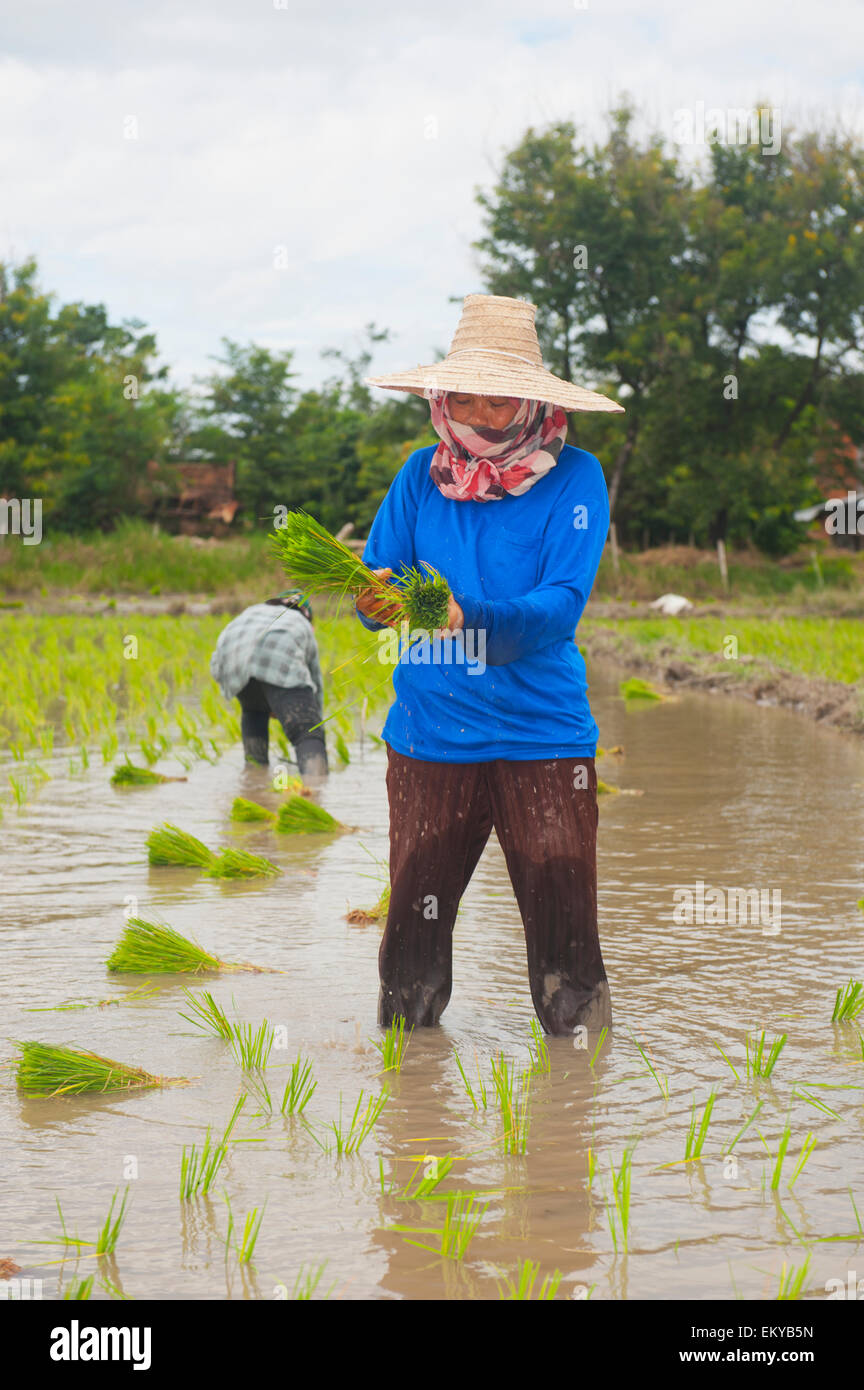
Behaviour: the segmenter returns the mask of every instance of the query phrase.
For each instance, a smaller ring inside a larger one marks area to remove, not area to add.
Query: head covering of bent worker
[[[311,606],[301,590],[293,590],[264,601],[270,605],[293,609],[299,612],[312,624],[313,618]]]

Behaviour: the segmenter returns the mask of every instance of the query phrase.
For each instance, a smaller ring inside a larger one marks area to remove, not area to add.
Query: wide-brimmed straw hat
[[[510,396],[553,403],[571,411],[624,413],[624,407],[610,398],[557,377],[544,368],[535,323],[536,306],[526,301],[493,295],[470,294],[465,297],[462,316],[446,357],[439,362],[384,376],[366,378],[366,384],[428,396],[434,391]]]

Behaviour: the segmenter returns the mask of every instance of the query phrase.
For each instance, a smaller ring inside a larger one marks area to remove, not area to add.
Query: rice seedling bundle
[[[409,1031],[407,1039],[405,1035],[405,1020],[401,1015],[386,1031],[382,1040],[372,1040],[382,1059],[382,1070],[390,1070],[401,1071],[404,1055],[413,1030],[413,1026]]]
[[[247,971],[260,973],[260,968],[246,963],[226,962],[206,951],[196,942],[185,938],[168,925],[131,917],[127,922],[123,935],[106,963],[108,970],[115,972],[157,974],[186,973],[198,974],[210,971]]]
[[[661,701],[665,697],[646,681],[635,676],[621,682],[619,688],[620,694],[627,700]]]
[[[239,822],[273,822],[276,818],[276,813],[253,801],[238,796],[232,803],[231,820]]]
[[[142,768],[127,762],[116,767],[111,778],[111,785],[143,786],[173,782],[187,781],[186,777],[173,777],[154,772],[148,768]]]
[[[88,1051],[30,1041],[16,1041],[14,1045],[21,1051],[17,1073],[17,1081],[20,1088],[33,1097],[49,1098],[64,1094],[118,1090],[158,1088],[168,1084],[185,1084],[185,1078],[171,1078],[152,1075],[142,1069],[109,1059]]]
[[[280,807],[276,822],[276,829],[283,833],[327,833],[343,829],[342,824],[319,805],[300,796],[294,795]]]
[[[197,867],[206,869],[211,867],[215,857],[212,851],[197,838],[169,823],[165,823],[151,831],[147,839],[148,858],[151,865]]]
[[[280,868],[264,857],[241,850],[231,848],[223,850],[214,858],[206,871],[209,876],[223,879],[246,878],[261,876],[278,876],[282,872]]]
[[[405,567],[394,584],[376,576],[354,551],[337,539],[312,517],[303,511],[288,512],[277,531],[270,536],[275,554],[293,583],[311,595],[319,593],[342,599],[366,589],[372,590],[382,609],[395,605],[395,615],[389,620],[392,627],[406,621],[411,628],[421,628],[431,631],[446,627],[450,594],[446,580],[429,565],[424,564],[425,574],[418,569]]]

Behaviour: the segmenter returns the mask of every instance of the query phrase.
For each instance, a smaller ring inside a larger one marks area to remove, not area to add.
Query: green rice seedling
[[[716,1098],[717,1091],[712,1089],[705,1105],[697,1133],[696,1104],[695,1096],[692,1104],[691,1119],[685,1146],[685,1160],[700,1158],[710,1123],[711,1115]]]
[[[55,1239],[37,1240],[33,1242],[37,1244],[58,1244],[64,1246],[76,1246],[80,1252],[80,1247],[92,1245],[92,1242],[82,1239],[77,1236],[71,1236],[67,1229],[59,1198],[55,1196],[55,1203],[57,1207],[61,1228],[61,1235]]]
[[[614,794],[619,794],[621,789],[598,778],[597,785],[597,795]]]
[[[282,871],[278,866],[265,858],[242,850],[230,848],[223,850],[213,859],[206,872],[209,876],[222,879],[230,879],[279,876]]]
[[[311,1267],[307,1272],[305,1265],[301,1265],[296,1276],[291,1297],[295,1301],[304,1301],[311,1300],[321,1280],[327,1261],[323,1261],[320,1265]],[[325,1300],[329,1298],[336,1281],[324,1295]]]
[[[801,1149],[798,1161],[792,1175],[787,1184],[790,1190],[797,1180],[816,1146],[817,1142],[816,1136],[812,1132],[808,1132]]]
[[[64,1300],[86,1301],[90,1299],[95,1276],[91,1275],[85,1278],[74,1280],[68,1285],[64,1291],[62,1296]]]
[[[619,686],[620,694],[627,700],[660,701],[665,697],[649,683],[641,678],[632,677],[621,682]]]
[[[503,1284],[497,1280],[500,1300],[517,1300],[530,1301],[534,1296],[533,1291],[540,1267],[539,1262],[526,1259],[517,1264],[515,1279],[505,1275]],[[555,1298],[563,1276],[557,1268],[552,1274],[545,1277],[536,1295],[537,1301],[549,1301]]]
[[[487,1110],[487,1092],[485,1083],[480,1075],[479,1062],[475,1059],[478,1081],[478,1087],[476,1095],[468,1080],[458,1054],[454,1048],[454,1057],[465,1087],[466,1092],[475,1111],[480,1109]]]
[[[436,1194],[436,1189],[453,1167],[454,1158],[450,1155],[437,1156],[425,1155],[416,1166],[407,1182],[399,1194],[400,1198],[406,1200],[415,1200],[428,1198]],[[417,1176],[420,1168],[424,1169],[422,1177]]]
[[[342,735],[337,732],[334,738],[335,749],[341,761],[345,764],[349,764],[351,760],[348,748]]]
[[[771,1184],[771,1190],[777,1190],[779,1186],[784,1159],[791,1137],[791,1128],[787,1122],[781,1135],[775,1165],[772,1173]]]
[[[276,822],[276,813],[253,801],[238,796],[232,803],[231,820],[239,822]]]
[[[551,1074],[551,1057],[540,1026],[536,1019],[531,1019],[530,1028],[533,1044],[529,1041],[528,1046],[531,1063],[528,1070],[531,1075]]]
[[[600,1032],[597,1044],[589,1062],[589,1068],[593,1070],[599,1054],[605,1042],[609,1030],[605,1025]]]
[[[802,1266],[798,1269],[790,1265],[788,1269],[785,1260],[781,1269],[777,1300],[797,1300],[801,1298],[803,1285],[809,1269],[811,1256],[808,1254],[807,1258]]]
[[[317,1086],[317,1082],[313,1080],[311,1062],[299,1055],[292,1066],[291,1073],[284,1092],[280,1109],[282,1114],[301,1114],[311,1098]]]
[[[845,987],[838,988],[831,1022],[853,1022],[864,1009],[864,982],[850,979]]]
[[[382,1057],[382,1071],[392,1070],[400,1073],[406,1048],[413,1032],[413,1026],[409,1031],[408,1038],[404,1036],[405,1024],[405,1018],[400,1016],[395,1022],[386,1029],[383,1039],[379,1040],[371,1040]]]
[[[610,1169],[612,1178],[614,1210],[607,1205],[607,1213],[614,1246],[617,1254],[618,1246],[616,1225],[620,1224],[621,1236],[624,1250],[627,1251],[629,1244],[629,1227],[632,1163],[632,1146],[624,1150],[618,1171],[616,1172],[610,1156]]]
[[[148,857],[150,865],[196,867],[206,869],[211,868],[215,855],[197,838],[169,823],[166,823],[150,832],[147,841]]]
[[[443,1228],[419,1228],[395,1225],[388,1229],[405,1233],[433,1236],[433,1243],[410,1240],[406,1242],[445,1258],[461,1261],[465,1256],[479,1224],[488,1206],[488,1201],[475,1208],[476,1193],[451,1193],[447,1195]]]
[[[138,917],[129,917],[122,936],[105,965],[111,972],[156,974],[222,972],[246,972],[261,973],[261,968],[245,963],[229,963],[204,950],[197,942],[186,938],[166,924],[148,921]]]
[[[264,1020],[254,1032],[251,1024],[232,1024],[232,1036],[231,1040],[232,1052],[236,1061],[244,1070],[255,1071],[262,1071],[266,1068],[273,1045],[275,1034],[268,1021]]]
[[[632,1039],[643,1058],[662,1095],[668,1100],[669,1094],[668,1079],[664,1076],[660,1076],[649,1059],[645,1050],[635,1037],[630,1029],[629,1031]]]
[[[100,1255],[109,1255],[114,1253],[122,1226],[125,1218],[129,1189],[127,1185],[117,1216],[112,1223],[112,1217],[119,1190],[114,1192],[107,1217],[97,1237],[95,1245],[95,1254]]]
[[[804,1092],[793,1089],[792,1093],[793,1097],[802,1099],[814,1108],[834,1119],[841,1120],[843,1118],[837,1111],[826,1105],[823,1101]]]
[[[192,1015],[180,1012],[180,1016],[202,1030],[212,1032],[226,1041],[231,1041],[233,1037],[233,1027],[222,1008],[210,992],[204,992],[199,996],[194,995],[190,990],[183,990]]]
[[[740,1081],[740,1076],[737,1070],[725,1052],[715,1040],[712,1040],[715,1046],[729,1067],[736,1079],[736,1080]]]
[[[13,1043],[21,1052],[17,1073],[18,1086],[29,1095],[38,1098],[49,1098],[61,1095],[115,1090],[152,1089],[171,1084],[186,1084],[185,1078],[171,1078],[152,1075],[140,1068],[130,1066],[87,1051],[29,1041]]]
[[[207,1127],[204,1141],[200,1151],[194,1143],[188,1149],[184,1144],[181,1157],[180,1192],[181,1200],[188,1200],[208,1192],[227,1154],[229,1138],[246,1099],[245,1093],[237,1102],[222,1138],[218,1144],[213,1144],[211,1128]]]
[[[725,1149],[723,1154],[728,1154],[732,1152],[735,1146],[755,1119],[761,1109],[764,1102],[760,1100],[752,1113],[743,1126]]]
[[[266,1208],[266,1200],[260,1209],[254,1208],[246,1215],[239,1243],[233,1242],[236,1255],[240,1264],[251,1264],[252,1258]],[[228,1210],[229,1219],[226,1237],[226,1253],[232,1241],[232,1237],[235,1229],[233,1213],[227,1192],[223,1193]]]
[[[282,833],[329,833],[344,828],[332,815],[312,801],[297,795],[292,795],[279,809],[275,828]]]
[[[754,1077],[769,1078],[786,1043],[787,1039],[786,1033],[774,1039],[767,1053],[765,1051],[766,1037],[764,1028],[757,1040],[748,1033],[746,1039],[746,1072],[747,1078]]]
[[[498,1100],[503,1127],[503,1143],[505,1151],[514,1154],[524,1155],[529,1125],[528,1106],[531,1074],[524,1070],[519,1077],[519,1095],[516,1095],[516,1078],[515,1063],[510,1066],[500,1053],[492,1059],[492,1077]]]
[[[588,1177],[587,1184],[589,1191],[593,1183],[593,1179],[597,1169],[597,1157],[590,1145],[587,1151],[587,1159]]]
[[[342,1118],[342,1094],[339,1099],[339,1121],[331,1121],[327,1127],[333,1129],[335,1144],[322,1143],[313,1132],[313,1138],[327,1152],[335,1151],[339,1156],[357,1152],[379,1117],[389,1096],[389,1091],[383,1090],[378,1097],[369,1096],[365,1109],[360,1113],[365,1091],[361,1090],[350,1124],[346,1128]]]

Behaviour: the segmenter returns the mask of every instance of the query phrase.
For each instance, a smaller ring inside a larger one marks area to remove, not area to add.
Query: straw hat
[[[447,355],[442,361],[385,376],[366,378],[367,384],[393,390],[409,391],[427,397],[431,391],[510,396],[553,403],[571,411],[624,413],[624,407],[610,398],[558,378],[544,368],[535,323],[536,306],[522,300],[490,295],[470,294],[465,297],[462,316]]]

